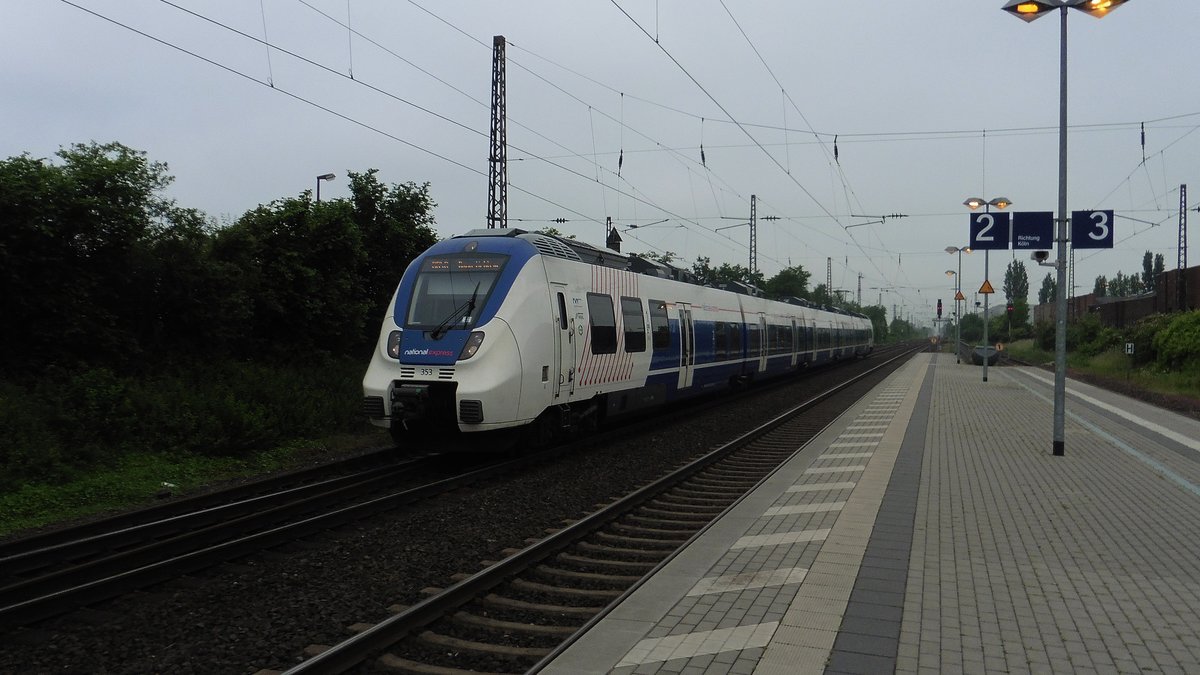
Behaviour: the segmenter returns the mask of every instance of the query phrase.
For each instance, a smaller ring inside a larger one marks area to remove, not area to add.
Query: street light
[[[318,175],[316,178],[316,202],[319,203],[320,201],[320,186],[322,181],[332,181],[335,177],[335,173],[325,173],[327,174]]]
[[[1055,9],[1060,11],[1060,75],[1058,200],[1056,278],[1056,320],[1053,443],[1053,456],[1064,456],[1065,450],[1066,312],[1067,308],[1066,297],[1066,251],[1068,216],[1066,211],[1067,159],[1067,8],[1074,8],[1101,19],[1126,0],[1010,0],[1001,8],[1029,23]]]
[[[970,197],[962,203],[973,211],[982,206],[988,213],[992,207],[1002,210],[1013,203],[1005,197],[999,197],[988,200],[976,197]],[[988,333],[988,308],[990,293],[985,293],[984,307],[983,342],[984,353],[983,358],[982,377],[983,383],[988,381],[988,360],[987,352],[989,340]],[[989,250],[985,248],[985,264],[984,279],[988,282],[989,268]]]
[[[961,328],[960,324],[961,320],[959,301],[961,294],[961,255],[964,251],[969,254],[973,251],[970,247],[959,247],[949,246],[944,249],[949,254],[958,254],[958,266],[955,301],[956,302],[955,313],[957,322],[956,327],[956,343],[955,347],[956,355],[956,364],[961,362],[960,354],[961,346]]]

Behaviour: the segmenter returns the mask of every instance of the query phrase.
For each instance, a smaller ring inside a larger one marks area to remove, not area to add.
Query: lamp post
[[[946,270],[944,273],[954,281],[950,290],[955,293],[955,308],[952,315],[954,317],[956,332],[956,337],[955,348],[957,360],[958,349],[960,338],[959,311],[957,299],[958,285],[957,287],[958,279],[955,270]]]
[[[316,202],[319,203],[320,201],[320,186],[322,181],[332,181],[335,177],[335,173],[325,173],[327,174],[318,175],[316,178]]]
[[[1013,202],[1005,197],[999,197],[988,200],[976,197],[970,197],[962,203],[972,210],[976,210],[981,206],[989,213],[992,206],[1002,211]],[[983,358],[982,377],[983,383],[988,381],[988,360],[987,352],[989,340],[988,333],[988,308],[990,293],[984,293],[983,342],[984,353]],[[989,250],[985,249],[985,264],[984,279],[988,282],[989,270]]]
[[[1066,268],[1067,264],[1066,245],[1068,238],[1068,215],[1066,210],[1067,156],[1067,8],[1073,8],[1085,12],[1100,19],[1128,0],[1009,0],[1002,8],[1028,23],[1056,9],[1060,11],[1059,150],[1056,279],[1056,319],[1053,442],[1052,452],[1054,456],[1063,456],[1065,452],[1065,390],[1066,368]]]
[[[961,323],[960,303],[959,298],[961,295],[961,255],[964,251],[969,254],[973,251],[970,247],[959,247],[949,246],[944,249],[949,254],[958,254],[958,269],[956,277],[955,314],[957,321]],[[961,343],[961,327],[956,325],[956,363],[961,363],[960,351]],[[947,274],[951,273],[948,269]]]

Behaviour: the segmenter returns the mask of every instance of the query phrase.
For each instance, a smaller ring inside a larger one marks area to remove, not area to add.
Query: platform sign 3
[[[970,217],[970,248],[974,250],[1003,250],[1009,248],[1010,228],[1010,218],[1008,213],[972,213]]]
[[[1113,210],[1089,210],[1087,211],[1073,211],[1071,221],[1071,244],[1073,249],[1080,249],[1113,248]]]

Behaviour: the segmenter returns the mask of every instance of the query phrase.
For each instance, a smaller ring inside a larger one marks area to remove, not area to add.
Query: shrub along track
[[[243,671],[263,667],[282,669],[294,664],[309,642],[332,644],[345,638],[348,625],[386,617],[388,603],[412,604],[422,599],[421,588],[445,585],[464,568],[463,560],[502,559],[504,550],[559,524],[563,517],[582,514],[707,450],[713,440],[784,410],[788,402],[811,395],[843,372],[865,368],[876,358],[786,381],[743,398],[725,397],[683,423],[662,415],[646,422],[636,436],[607,441],[605,445],[532,466],[454,492],[258,553],[129,595],[9,633],[11,639],[0,645],[0,670],[186,672]]]

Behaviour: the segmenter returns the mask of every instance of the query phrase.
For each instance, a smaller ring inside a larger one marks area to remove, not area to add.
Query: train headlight
[[[387,353],[391,358],[399,360],[400,355],[400,350],[402,331],[393,331],[388,335],[387,346]]]
[[[466,360],[475,355],[481,345],[484,338],[484,333],[480,331],[473,331],[470,335],[459,355],[458,360]]]

